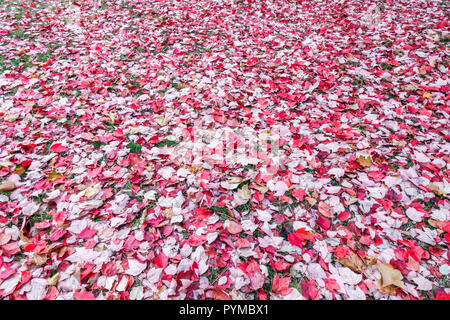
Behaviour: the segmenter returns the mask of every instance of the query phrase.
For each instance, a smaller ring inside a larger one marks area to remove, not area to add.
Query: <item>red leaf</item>
[[[85,239],[89,239],[93,237],[93,236],[99,231],[95,229],[91,229],[87,227],[79,234],[79,236],[80,238]]]
[[[340,221],[344,221],[348,219],[350,217],[350,213],[346,211],[343,211],[342,213],[341,211],[337,217]]]
[[[291,244],[299,247],[302,248],[302,245],[303,239],[299,234],[295,233],[292,233],[288,235],[288,239]]]
[[[288,277],[283,278],[279,278],[278,274],[275,274],[275,275],[272,282],[272,289],[275,293],[279,294],[284,295],[288,294],[291,290],[291,288],[289,288],[289,286],[291,279]]]
[[[158,268],[163,268],[167,267],[168,263],[168,257],[162,252],[160,252],[156,258],[155,257],[154,262]]]
[[[329,229],[331,224],[329,219],[327,219],[321,216],[319,216],[317,220],[317,222],[323,229],[327,230]]]
[[[50,148],[51,151],[54,152],[60,153],[69,150],[68,148],[64,146],[60,143],[55,143],[57,144],[53,144]]]
[[[50,240],[52,241],[56,241],[62,237],[64,236],[67,231],[68,230],[62,229],[60,229],[52,233],[49,237]]]
[[[297,189],[294,193],[293,191],[293,196],[300,201],[303,201],[303,199],[306,194],[306,192],[302,189],[301,188]]]

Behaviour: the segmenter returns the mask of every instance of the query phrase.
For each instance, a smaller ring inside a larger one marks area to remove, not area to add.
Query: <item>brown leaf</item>
[[[58,253],[58,257],[60,257],[60,258],[64,256],[64,255],[67,251],[67,246],[62,247],[60,248]]]
[[[348,257],[341,258],[337,259],[338,262],[344,266],[349,268],[355,272],[359,273],[363,273],[366,267],[365,267],[364,263],[360,257],[356,254],[352,252]]]
[[[406,146],[406,142],[401,140],[393,139],[393,141],[392,141],[394,146],[396,146],[402,148]]]
[[[22,231],[19,232],[19,237],[21,241],[27,244],[30,244],[28,243],[32,242],[32,240],[24,235]]]
[[[358,164],[363,167],[368,167],[372,166],[372,161],[370,157],[359,156],[356,161],[357,161]]]
[[[350,205],[354,203],[358,202],[358,198],[354,197],[350,197],[349,199],[345,201],[345,204]]]
[[[166,209],[162,212],[165,218],[167,219],[171,219],[171,218],[173,215],[173,209],[171,208],[167,208],[169,209]]]
[[[390,286],[384,286],[386,287],[381,286],[380,288],[380,292],[383,294],[391,295],[392,296],[396,296],[397,294],[397,287],[393,285],[388,285]]]
[[[364,256],[364,261],[367,266],[370,266],[376,264],[378,260],[378,256],[372,257],[370,257],[366,256],[365,258]]]
[[[445,196],[443,192],[440,190],[439,186],[433,183],[429,183],[427,187],[433,191],[435,195],[440,196],[438,197],[442,197]]]
[[[0,191],[10,191],[15,189],[15,184],[13,182],[9,181],[4,181],[4,182],[0,184]]]
[[[389,264],[384,263],[380,263],[376,266],[382,275],[382,286],[385,287],[392,285],[394,285],[403,289],[405,288],[404,284],[402,281],[403,277],[400,271],[396,269]]]
[[[253,187],[255,189],[259,192],[263,194],[267,192],[268,190],[269,189],[265,186],[260,185],[255,183]]]

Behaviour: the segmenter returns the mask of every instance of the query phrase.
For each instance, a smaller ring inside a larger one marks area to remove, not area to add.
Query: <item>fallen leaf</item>
[[[439,196],[440,197],[444,197],[445,195],[440,189],[438,185],[434,183],[429,183],[427,187],[433,191],[435,195]]]
[[[30,260],[32,263],[38,266],[42,266],[43,265],[47,262],[48,258],[47,254],[40,254],[36,255],[36,254],[32,256]]]
[[[320,213],[324,216],[328,218],[332,218],[333,216],[332,210],[330,205],[322,201],[320,203],[319,201],[318,209]]]
[[[400,280],[404,279],[400,271],[396,269],[389,264],[384,263],[380,263],[376,266],[382,275],[382,281],[381,283],[383,287],[388,287],[386,286],[394,285],[403,289],[405,288],[404,283]]]
[[[96,193],[97,195],[98,189],[97,185],[94,186],[92,186],[87,188],[85,193],[84,195],[88,198],[89,198],[95,195]]]
[[[50,149],[52,152],[61,153],[69,150],[68,148],[64,146],[60,143],[55,143],[57,144],[53,144],[50,148]]]
[[[4,181],[4,182],[0,184],[0,191],[11,191],[15,189],[15,184],[11,181]]]
[[[50,286],[55,285],[58,283],[60,277],[59,272],[58,272],[53,275],[53,276],[48,278],[47,280],[47,284]]]
[[[228,228],[229,233],[233,234],[237,234],[241,232],[242,230],[242,228],[240,224],[236,222],[230,220]]]
[[[367,266],[370,266],[376,264],[378,260],[378,256],[371,257],[367,256],[365,258],[364,256],[364,261]]]
[[[305,200],[312,206],[314,206],[317,202],[317,200],[311,197],[305,197]]]
[[[248,187],[248,184],[245,184],[245,185],[237,190],[238,195],[243,199],[245,200],[249,200],[251,197],[251,192]]]
[[[372,159],[370,157],[360,156],[356,160],[358,164],[363,167],[368,167],[372,166]]]
[[[24,167],[20,166],[18,166],[13,172],[13,174],[18,174],[16,175],[22,176],[26,169]]]
[[[366,267],[365,267],[364,263],[360,257],[356,254],[352,252],[351,252],[349,256],[337,259],[338,262],[344,266],[349,268],[353,271],[359,273],[363,273]]]
[[[0,246],[1,246],[7,243],[11,240],[11,234],[7,234],[1,233],[0,236]]]
[[[57,172],[54,168],[47,177],[47,180],[52,182],[57,180],[62,177],[62,174]]]
[[[255,183],[253,187],[255,189],[261,193],[263,194],[267,192],[269,189],[265,186],[260,185]]]
[[[213,289],[212,291],[212,295],[213,299],[218,300],[232,300],[232,297],[225,293],[223,290],[219,289]]]

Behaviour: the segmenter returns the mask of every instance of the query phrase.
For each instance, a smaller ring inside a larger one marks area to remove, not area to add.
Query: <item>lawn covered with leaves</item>
[[[0,9],[0,298],[8,300],[31,299],[301,299],[375,300],[382,299],[449,299],[450,165],[449,46],[448,1],[276,0],[129,0],[59,0],[3,0]]]

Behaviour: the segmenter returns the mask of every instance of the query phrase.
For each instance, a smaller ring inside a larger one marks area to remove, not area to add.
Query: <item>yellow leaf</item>
[[[370,157],[367,157],[361,156],[356,160],[357,162],[357,163],[363,167],[370,167],[372,165],[372,161]]]
[[[53,286],[57,284],[60,277],[58,272],[56,273],[51,277],[47,279],[47,282],[49,286]]]
[[[25,172],[25,168],[24,168],[21,166],[17,167],[16,168],[13,172],[13,174],[16,174],[20,176]]]
[[[165,126],[168,122],[168,120],[162,115],[158,115],[154,117],[155,122],[161,126]]]
[[[52,181],[52,182],[57,180],[62,177],[62,174],[58,173],[54,168],[48,176],[47,179],[48,181]]]
[[[376,266],[382,275],[382,280],[381,285],[384,287],[391,286],[389,285],[394,285],[403,289],[405,288],[404,283],[400,280],[404,279],[400,271],[396,269],[389,264],[383,263],[381,263]]]
[[[431,97],[433,95],[430,93],[426,92],[422,95],[424,96],[422,97],[426,99]]]

